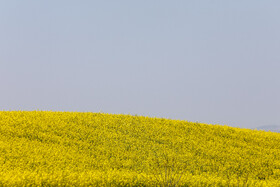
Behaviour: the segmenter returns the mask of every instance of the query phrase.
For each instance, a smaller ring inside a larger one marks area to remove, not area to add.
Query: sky
[[[143,0],[139,1],[121,0],[92,1],[56,0],[41,1],[33,0],[0,0],[0,111],[27,110],[97,112],[117,114],[126,114],[175,119],[245,128],[253,128],[266,125],[280,125],[280,10],[280,0],[257,0],[237,1],[207,0],[195,1]]]

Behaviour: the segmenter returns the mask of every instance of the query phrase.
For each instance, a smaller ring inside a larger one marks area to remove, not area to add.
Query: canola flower
[[[177,120],[139,116],[95,113],[36,111],[1,111],[0,116],[0,186],[7,186],[280,186],[280,133],[276,133],[214,125]]]

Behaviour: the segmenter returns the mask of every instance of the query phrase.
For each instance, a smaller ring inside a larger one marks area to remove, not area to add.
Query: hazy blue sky
[[[30,0],[1,0],[0,5],[0,110],[42,110],[65,111],[82,111],[131,114],[160,117],[251,128],[264,125],[280,125],[280,0],[262,0],[232,1],[218,0],[189,1],[185,0],[172,1],[162,0],[158,1],[144,0],[138,1],[124,0],[98,1],[50,0],[46,1]]]

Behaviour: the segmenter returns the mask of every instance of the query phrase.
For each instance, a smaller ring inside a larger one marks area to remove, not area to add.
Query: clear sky
[[[280,0],[262,0],[232,1],[214,0],[191,1],[183,0],[174,1],[164,0],[143,0],[139,1],[123,0],[94,1],[90,0],[50,0],[46,1],[30,0],[1,0],[0,5],[0,110],[38,110],[96,112],[139,115],[177,119],[250,128],[266,125],[280,125]]]

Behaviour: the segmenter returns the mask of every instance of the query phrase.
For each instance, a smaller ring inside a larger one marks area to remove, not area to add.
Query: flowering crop
[[[267,132],[254,130],[236,128],[218,125],[213,125],[176,120],[138,116],[97,113],[26,111],[1,111],[0,116],[0,186],[7,186],[149,186],[276,186],[280,186],[280,133]]]

